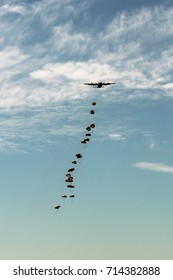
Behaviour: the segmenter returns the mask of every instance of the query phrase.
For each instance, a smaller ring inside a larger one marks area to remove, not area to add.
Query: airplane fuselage
[[[104,87],[104,84],[103,86],[102,82],[97,83],[99,84],[93,85],[93,87],[100,88]]]
[[[103,86],[102,83],[98,83],[98,88],[101,88]]]

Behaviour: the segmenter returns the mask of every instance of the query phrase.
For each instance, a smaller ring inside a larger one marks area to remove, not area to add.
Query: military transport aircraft
[[[114,83],[108,83],[110,82],[106,83],[104,82],[101,82],[97,83],[84,83],[84,85],[89,85],[97,88],[101,88],[107,86],[107,85],[116,84]]]

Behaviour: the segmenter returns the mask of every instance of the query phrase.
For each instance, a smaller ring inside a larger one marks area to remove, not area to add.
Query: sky
[[[173,75],[172,71],[173,51],[173,1],[145,0],[106,0],[44,0],[40,1],[2,0],[0,4],[0,133],[0,259],[130,259],[173,259],[173,183]],[[74,173],[75,188],[73,192],[76,198],[63,200],[60,195],[69,194],[66,186],[65,175],[72,166],[71,162],[79,151],[83,156]],[[96,123],[90,142],[85,149],[81,143],[87,124]],[[85,82],[100,82],[116,82],[116,84],[99,89],[84,85]],[[97,102],[94,116],[89,113],[93,101]],[[54,209],[55,205],[62,205],[58,212]]]

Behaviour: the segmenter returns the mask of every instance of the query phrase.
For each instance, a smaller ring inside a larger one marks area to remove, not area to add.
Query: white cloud
[[[110,40],[113,38],[118,41],[122,41],[124,38],[128,41],[133,41],[134,39],[136,43],[144,43],[144,48],[147,43],[154,43],[154,45],[158,43],[158,41],[168,36],[172,36],[173,32],[172,26],[173,10],[172,8],[167,9],[162,6],[152,8],[148,8],[136,9],[130,12],[123,12],[118,14],[115,18],[108,26],[105,34],[103,30],[102,36],[104,41]],[[116,44],[115,47],[116,49]]]
[[[70,62],[54,63],[46,63],[42,68],[31,72],[31,77],[47,81],[53,79],[55,75],[65,77],[69,79],[78,79],[82,81],[86,78],[93,80],[93,75],[95,80],[106,80],[110,79],[116,81],[121,89],[138,89],[141,91],[137,95],[133,92],[131,99],[144,97],[156,99],[156,95],[148,94],[144,93],[143,90],[158,90],[157,94],[157,98],[162,98],[167,92],[171,85],[170,81],[173,78],[171,72],[172,67],[171,62],[173,58],[173,52],[168,43],[166,48],[162,46],[166,37],[171,38],[173,30],[169,27],[173,25],[172,13],[173,9],[167,11],[162,7],[152,9],[146,9],[136,10],[135,13],[122,13],[104,29],[93,36],[89,33],[76,32],[71,23],[54,27],[54,34],[55,38],[54,43],[57,49],[65,55],[73,55],[78,53],[78,58],[85,54],[89,55],[89,59],[77,61],[71,59]],[[157,31],[163,28],[163,25],[167,26],[162,33]],[[163,84],[170,84],[164,87]]]
[[[164,85],[163,84],[163,88],[168,89],[173,89],[173,83],[168,83]]]
[[[5,50],[0,51],[0,62],[1,60],[0,66],[0,70],[4,70],[5,69],[13,66],[17,66],[25,60],[26,60],[28,56],[22,53],[22,51],[17,47],[16,46],[12,47],[11,46],[4,49]],[[20,72],[20,69],[18,69],[18,72]]]
[[[80,62],[72,61],[64,63],[46,64],[42,69],[31,72],[30,75],[32,78],[37,79],[43,80],[45,82],[52,82],[53,79],[64,78],[77,81],[81,83],[81,81],[85,82],[90,81],[98,80],[98,81],[112,78],[116,78],[114,77],[118,75],[114,72],[114,68],[107,64],[103,64],[95,61],[96,60],[90,60],[86,62]],[[93,80],[93,76],[94,76],[94,80]]]
[[[0,8],[0,14],[3,13],[15,13],[19,14],[24,15],[27,13],[27,10],[25,6],[21,5],[14,5],[4,4],[6,5],[2,5]]]
[[[112,133],[107,136],[112,140],[118,141],[127,139],[120,133]]]
[[[113,65],[117,73],[119,73],[119,77],[116,81],[123,87],[130,89],[141,89],[141,94],[145,97],[142,89],[147,89],[151,90],[156,89],[160,90],[159,97],[164,97],[167,88],[163,87],[163,83],[168,83],[173,77],[171,73],[171,62],[173,58],[173,54],[171,46],[173,30],[172,28],[173,22],[173,9],[171,8],[168,10],[162,7],[158,7],[154,8],[147,8],[139,10],[136,10],[130,13],[125,12],[121,13],[108,25],[107,29],[102,31],[100,35],[100,44],[102,47],[99,51],[98,55],[99,61],[106,62],[111,65]],[[137,98],[140,96],[133,94],[133,98]],[[164,43],[166,39],[168,43],[166,47]],[[151,99],[153,97],[150,93]]]
[[[92,42],[92,38],[87,34],[84,34],[78,31],[79,32],[75,32],[73,29],[72,23],[70,22],[68,23],[57,26],[53,28],[54,38],[55,38],[54,43],[57,50],[62,52],[63,53],[67,53],[68,51],[71,53],[79,55],[77,56],[85,54],[87,51],[87,49]]]
[[[173,166],[169,166],[161,163],[157,163],[143,162],[139,162],[132,165],[134,166],[134,167],[147,170],[152,171],[160,172],[165,173],[173,173]]]

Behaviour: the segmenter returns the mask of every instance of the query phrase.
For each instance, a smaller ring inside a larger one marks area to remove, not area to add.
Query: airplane
[[[96,88],[100,88],[104,87],[108,85],[114,84],[116,83],[108,83],[101,82],[97,83],[84,83],[84,85],[88,85],[92,86]]]

